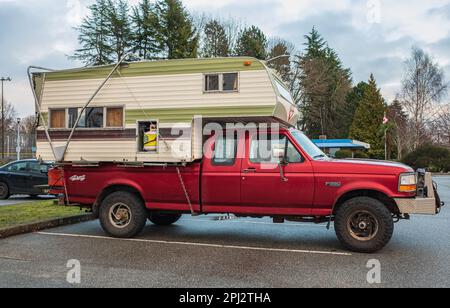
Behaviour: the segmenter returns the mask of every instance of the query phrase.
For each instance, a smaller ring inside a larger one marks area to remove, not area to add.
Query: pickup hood
[[[361,174],[398,175],[402,173],[409,172],[415,172],[412,168],[406,165],[399,163],[387,161],[372,160],[352,159],[329,159],[331,160],[317,161],[314,162],[314,166],[315,172],[320,173],[329,173],[352,174]]]

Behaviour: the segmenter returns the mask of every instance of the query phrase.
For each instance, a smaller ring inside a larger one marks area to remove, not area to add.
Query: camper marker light
[[[414,192],[417,190],[417,186],[416,175],[412,173],[408,173],[400,175],[399,186],[399,192]]]
[[[244,66],[251,66],[252,65],[252,61],[245,61],[244,64]]]

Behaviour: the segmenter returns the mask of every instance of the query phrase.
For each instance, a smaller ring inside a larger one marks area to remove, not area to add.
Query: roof
[[[346,149],[369,149],[371,148],[370,144],[354,140],[348,139],[337,139],[319,140],[316,139],[312,141],[320,148],[325,149],[337,148]]]
[[[126,62],[126,65],[121,67],[120,72],[120,77],[129,77],[148,76],[198,73],[237,72],[244,71],[265,70],[266,68],[262,61],[255,58],[247,57],[230,57],[228,58],[204,58],[149,61],[130,62]],[[115,64],[110,65],[86,67],[48,72],[46,74],[46,80],[51,81],[74,80],[93,79],[104,78],[111,71]],[[245,65],[247,61],[251,61],[251,65]],[[117,73],[112,77],[119,77]]]

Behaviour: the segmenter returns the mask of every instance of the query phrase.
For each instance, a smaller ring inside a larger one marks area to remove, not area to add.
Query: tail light
[[[50,187],[51,188],[64,187],[64,177],[63,170],[57,167],[49,170],[48,175],[48,184]]]

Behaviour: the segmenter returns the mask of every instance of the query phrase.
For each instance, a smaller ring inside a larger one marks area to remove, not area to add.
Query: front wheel
[[[149,220],[154,224],[158,226],[168,226],[173,224],[180,220],[182,216],[181,214],[167,214],[156,212],[149,212],[148,217]]]
[[[131,238],[141,233],[145,226],[147,218],[147,215],[145,207],[142,201],[135,195],[131,193],[119,191],[112,194],[105,198],[100,207],[99,212],[100,223],[105,232],[111,236],[119,238]]]
[[[362,253],[374,253],[382,249],[388,244],[392,237],[394,229],[394,222],[391,214],[385,205],[376,199],[365,197],[358,197],[345,202],[337,211],[335,221],[335,230],[338,238],[344,247],[350,251]]]
[[[9,188],[7,184],[3,182],[0,182],[0,200],[5,200],[9,199],[10,195]]]

